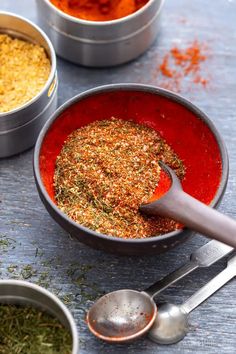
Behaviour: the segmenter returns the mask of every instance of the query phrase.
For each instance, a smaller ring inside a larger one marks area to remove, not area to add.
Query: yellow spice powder
[[[44,48],[39,45],[15,38],[13,38],[5,34],[0,34],[0,113],[7,112],[19,107],[23,105],[37,95],[43,88],[49,76],[51,68],[51,63],[45,52]]]

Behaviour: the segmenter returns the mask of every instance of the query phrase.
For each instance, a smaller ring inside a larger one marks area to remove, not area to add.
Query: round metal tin
[[[39,132],[45,122],[57,107],[57,89],[56,56],[52,44],[44,32],[37,26],[30,21],[20,16],[7,12],[0,11],[0,33],[3,33],[41,45],[45,50],[51,62],[51,71],[48,79],[42,91],[32,99],[23,105],[15,109],[8,112],[0,113],[0,157],[7,157],[23,151],[33,146],[37,138]]]
[[[49,313],[58,319],[69,331],[71,335],[72,339],[72,349],[71,354],[79,354],[79,343],[77,330],[75,322],[71,314],[65,305],[54,295],[47,290],[37,285],[33,284],[29,282],[18,280],[0,280],[0,304],[12,304],[26,306],[32,306]]]
[[[83,20],[69,15],[56,8],[49,0],[37,0],[38,18],[43,27],[48,34],[53,44],[58,55],[72,62],[86,66],[99,67],[118,65],[129,61],[137,57],[147,50],[154,41],[159,30],[160,24],[160,18],[164,0],[151,0],[142,8],[136,12],[128,16],[116,20],[99,22]]]

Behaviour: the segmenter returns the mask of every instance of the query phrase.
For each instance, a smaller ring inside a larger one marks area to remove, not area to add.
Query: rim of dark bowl
[[[151,85],[127,83],[120,84],[112,84],[100,86],[87,90],[73,97],[60,106],[49,119],[43,127],[39,135],[35,146],[33,164],[35,176],[39,187],[45,199],[50,206],[61,218],[70,223],[75,227],[94,236],[102,239],[124,243],[132,243],[136,244],[141,243],[151,243],[158,240],[162,241],[168,239],[181,233],[189,228],[183,228],[161,235],[154,236],[146,238],[134,239],[126,239],[100,233],[90,229],[74,221],[61,211],[51,199],[48,194],[41,179],[39,164],[39,158],[43,140],[52,124],[65,110],[75,103],[90,96],[106,92],[119,91],[141,91],[161,96],[180,104],[195,114],[197,119],[201,119],[208,126],[215,137],[220,151],[222,162],[222,174],[219,187],[213,199],[209,205],[215,207],[219,204],[224,194],[227,185],[229,170],[229,162],[227,150],[224,142],[214,124],[208,117],[206,114],[188,100],[180,95],[165,89]]]

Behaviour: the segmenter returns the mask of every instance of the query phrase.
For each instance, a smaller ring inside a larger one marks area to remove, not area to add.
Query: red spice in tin
[[[145,5],[150,0],[50,0],[55,6],[64,12],[70,15],[84,20],[93,21],[109,21],[114,20],[125,17],[137,11]]]

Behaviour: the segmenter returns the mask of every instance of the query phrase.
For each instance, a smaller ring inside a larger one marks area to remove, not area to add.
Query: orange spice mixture
[[[160,168],[158,162],[161,159],[176,171],[177,175],[182,179],[185,173],[185,169],[182,162],[171,148],[159,135],[156,131],[146,126],[130,121],[112,118],[111,120],[96,121],[73,132],[67,139],[56,161],[56,167],[54,177],[55,197],[58,207],[71,218],[75,221],[91,229],[104,234],[125,238],[144,238],[169,232],[174,230],[179,226],[176,222],[166,218],[148,217],[139,213],[139,206],[150,198],[154,192],[158,183],[160,175]]]
[[[57,8],[70,15],[84,20],[95,21],[108,21],[117,19],[122,18],[131,14],[135,12],[144,6],[149,0],[50,0],[52,4],[56,6]]]

